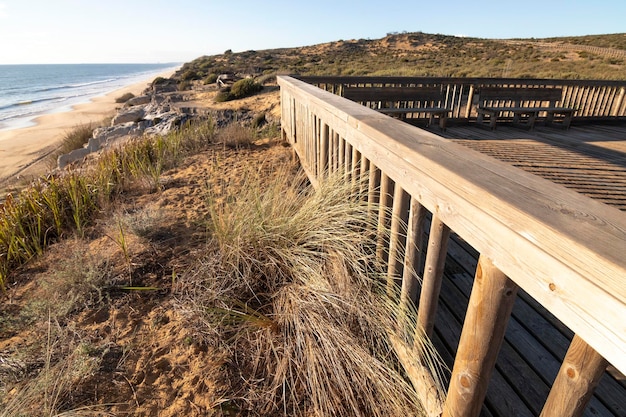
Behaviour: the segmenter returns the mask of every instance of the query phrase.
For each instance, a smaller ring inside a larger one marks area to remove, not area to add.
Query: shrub
[[[266,115],[265,113],[261,113],[257,115],[253,118],[252,125],[255,128],[257,128],[261,127],[267,123]]]
[[[178,91],[183,91],[190,90],[191,88],[191,82],[189,81],[182,81],[178,83],[177,86]]]
[[[212,84],[216,82],[217,80],[218,75],[214,73],[210,73],[204,80],[204,84]]]
[[[214,99],[214,101],[218,103],[221,102],[225,102],[231,100],[235,99],[234,98],[231,93],[230,88],[225,88],[220,90],[217,94]]]
[[[251,128],[242,126],[236,123],[231,123],[219,131],[217,141],[222,143],[225,146],[231,148],[239,148],[243,146],[249,146],[255,139],[255,131]]]
[[[128,92],[118,97],[115,100],[116,103],[125,103],[129,100],[135,97],[134,93]]]
[[[251,78],[247,78],[235,82],[231,88],[231,95],[236,99],[247,97],[252,95],[262,90],[262,85],[256,82]]]
[[[185,72],[180,77],[182,81],[187,81],[196,80],[200,78],[197,72],[193,70],[189,70]]]
[[[169,80],[165,78],[161,77],[158,77],[154,79],[152,83],[153,87],[155,85],[159,85],[167,83]]]

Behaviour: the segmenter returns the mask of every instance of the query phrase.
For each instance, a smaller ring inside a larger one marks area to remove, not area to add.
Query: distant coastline
[[[137,95],[141,94],[151,83],[157,77],[170,78],[179,67],[174,67],[163,71],[146,75],[140,80],[132,79],[133,83],[124,85],[112,90],[104,91],[97,95],[87,98],[79,103],[49,112],[32,118],[28,127],[0,130],[0,192],[3,192],[6,187],[21,180],[35,177],[46,173],[49,168],[44,161],[45,157],[56,150],[64,135],[79,125],[88,124],[98,125],[106,118],[114,115],[120,104],[115,102],[116,98],[126,93]]]
[[[36,118],[41,115],[69,111],[75,105],[86,103],[94,98],[147,79],[152,79],[164,71],[173,71],[181,65],[166,62],[165,64],[78,64],[4,65],[0,66],[0,131],[4,131],[32,126]]]

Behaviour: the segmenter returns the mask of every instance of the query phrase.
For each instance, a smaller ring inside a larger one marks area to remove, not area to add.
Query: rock
[[[144,108],[141,107],[137,108],[133,108],[126,110],[120,111],[112,120],[112,126],[125,123],[132,122],[137,122],[144,118],[145,113]]]
[[[62,169],[69,164],[83,159],[91,152],[86,148],[81,148],[72,151],[68,154],[58,156],[57,163],[58,167]]]
[[[141,95],[143,96],[138,96],[130,99],[125,103],[125,107],[130,107],[134,106],[147,104],[151,102],[152,98],[150,95]]]
[[[167,134],[174,129],[178,127],[188,120],[190,116],[182,115],[172,112],[160,114],[160,117],[154,119],[155,123],[152,126],[145,129],[144,133],[150,135],[158,135],[163,136]]]

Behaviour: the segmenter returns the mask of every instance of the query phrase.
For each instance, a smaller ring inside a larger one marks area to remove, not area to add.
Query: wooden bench
[[[479,104],[477,108],[478,115],[477,122],[479,126],[483,126],[484,115],[489,116],[488,125],[491,129],[495,129],[498,118],[507,113],[513,113],[513,124],[521,127],[523,119],[527,128],[532,129],[540,113],[546,113],[546,124],[554,123],[556,117],[564,129],[569,128],[573,113],[577,110],[566,107],[559,107],[554,104],[562,100],[562,88],[524,88],[502,87],[482,87],[479,91]]]
[[[408,114],[417,114],[422,113],[427,115],[428,125],[433,123],[436,116],[439,121],[439,125],[442,130],[446,129],[447,116],[451,110],[442,106],[445,101],[440,87],[344,87],[344,97],[376,110],[382,113],[397,117],[404,120]]]

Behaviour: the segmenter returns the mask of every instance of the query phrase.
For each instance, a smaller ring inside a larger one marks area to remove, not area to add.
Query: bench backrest
[[[368,102],[397,102],[401,101],[420,102],[433,102],[438,103],[444,101],[440,87],[344,87],[344,97],[357,102],[364,104]]]
[[[481,87],[479,91],[479,102],[484,105],[492,105],[498,102],[502,104],[511,102],[519,104],[525,102],[532,102],[536,103],[545,102],[555,103],[562,100],[562,89],[558,88],[527,88],[505,87]]]

